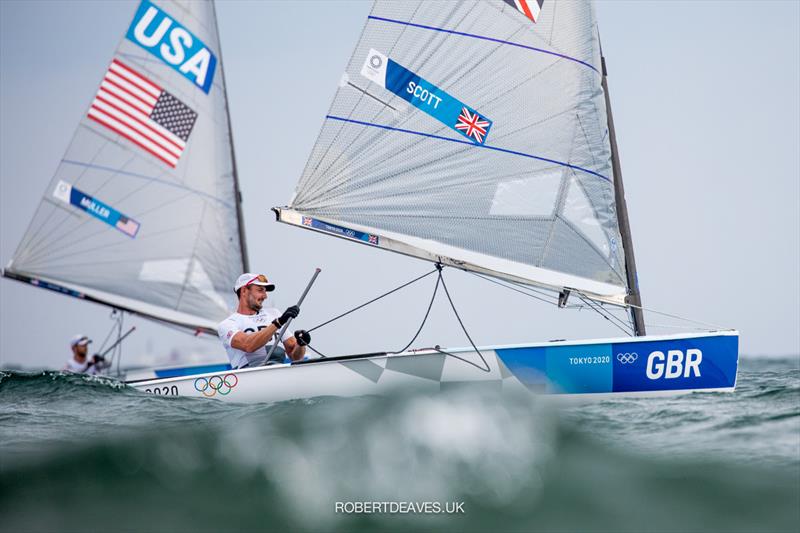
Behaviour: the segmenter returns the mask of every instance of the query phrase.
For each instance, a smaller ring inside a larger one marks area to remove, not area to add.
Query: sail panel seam
[[[186,186],[181,184],[145,175],[95,164],[72,160],[63,159],[62,163],[102,170],[110,171],[122,175],[139,178],[181,189],[217,202],[229,208],[234,209],[233,205],[222,199],[195,189]]]
[[[586,62],[570,56],[563,54],[510,41],[503,40],[490,37],[431,26],[380,17],[370,15],[368,19],[397,24],[446,33],[504,44],[559,57],[586,66],[599,74],[598,69]]]
[[[590,174],[610,182],[610,178],[588,169],[564,162],[513,150],[487,145],[478,145],[470,141],[455,139],[437,135],[406,129],[351,119],[329,115],[325,115],[327,119],[367,126],[375,127],[383,129],[422,136],[461,144],[478,148],[482,148],[543,161],[555,164]]]

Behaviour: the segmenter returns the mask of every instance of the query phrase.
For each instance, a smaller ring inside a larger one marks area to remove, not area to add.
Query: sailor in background
[[[91,358],[87,358],[88,346],[92,341],[86,335],[78,334],[71,339],[70,344],[73,354],[67,361],[63,371],[77,373],[84,373],[96,375],[109,366],[104,357],[96,354]]]
[[[237,280],[233,288],[239,299],[237,311],[218,325],[218,335],[226,349],[231,365],[234,369],[258,366],[264,364],[277,332],[291,319],[296,318],[300,311],[298,306],[291,306],[282,313],[277,308],[262,308],[268,292],[275,290],[275,286],[262,274],[244,273]],[[277,347],[266,364],[283,363],[286,356],[293,361],[302,360],[306,351],[305,347],[310,341],[310,334],[303,330],[297,330],[292,337],[286,331],[282,338],[283,348]]]

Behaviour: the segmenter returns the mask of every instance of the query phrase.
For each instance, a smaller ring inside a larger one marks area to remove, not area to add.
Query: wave
[[[800,460],[798,418],[770,400],[735,394],[694,394],[672,399],[624,399],[566,408],[529,396],[501,396],[488,391],[457,389],[433,396],[396,394],[388,397],[326,398],[251,405],[145,395],[110,380],[46,372],[37,374],[3,373],[0,377],[0,517],[0,530],[83,530],[94,526],[107,530],[199,531],[280,529],[325,531],[432,529],[471,531],[498,529],[513,531],[796,530],[800,522]],[[461,503],[464,512],[423,513],[402,504],[422,506],[427,501],[445,511]],[[375,502],[370,513],[346,513],[359,502]],[[743,378],[743,389],[759,387],[756,373]],[[746,416],[757,417],[733,428],[719,425]],[[797,391],[778,404],[797,402]]]

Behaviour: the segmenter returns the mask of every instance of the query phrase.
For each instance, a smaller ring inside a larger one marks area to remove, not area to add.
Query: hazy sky
[[[597,5],[644,306],[740,330],[742,354],[800,354],[800,2],[657,2],[601,2]],[[252,267],[281,284],[273,299],[280,308],[294,301],[317,265],[324,269],[296,324],[308,327],[431,269],[430,264],[275,223],[269,207],[288,203],[371,5],[367,2],[245,2],[219,1],[217,11]],[[4,266],[11,258],[139,2],[0,1],[0,261]],[[0,283],[0,365],[61,366],[69,354],[68,338],[79,331],[102,341],[111,326],[108,309],[4,279]],[[591,311],[558,310],[461,272],[447,272],[448,284],[475,341],[483,345],[543,340],[619,336],[619,332]],[[428,282],[315,334],[314,345],[329,354],[402,348],[416,331],[433,288],[433,277]],[[202,353],[223,361],[224,353],[216,339],[196,339],[134,317],[125,320],[139,328],[126,344],[126,363],[165,363],[175,351]],[[416,346],[462,346],[467,344],[442,299]],[[650,313],[648,324],[674,324]],[[265,131],[263,124],[280,125]]]

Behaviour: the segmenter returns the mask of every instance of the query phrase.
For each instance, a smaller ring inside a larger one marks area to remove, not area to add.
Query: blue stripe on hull
[[[211,365],[164,369],[156,370],[154,372],[157,378],[166,378],[188,376],[192,375],[226,371],[231,369],[230,364],[215,364]]]
[[[738,360],[738,335],[716,335],[700,337],[577,345],[528,347],[496,349],[497,354],[509,370],[530,389],[539,392],[575,394],[592,393],[662,391],[734,388],[736,379]]]

